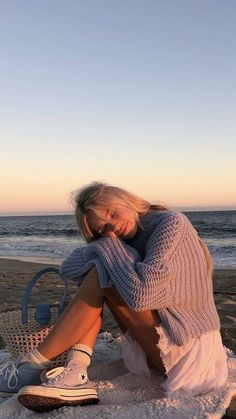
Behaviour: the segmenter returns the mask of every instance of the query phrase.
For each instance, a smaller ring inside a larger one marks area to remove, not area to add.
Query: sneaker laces
[[[45,381],[50,381],[50,382],[54,379],[59,375],[61,375],[65,368],[65,367],[60,366],[62,367],[57,367],[50,370],[46,372],[44,378],[47,380]]]
[[[45,378],[47,379],[47,384],[51,384],[56,381],[57,381],[62,378],[69,373],[70,370],[71,372],[71,368],[59,367],[57,367],[49,371],[45,374]]]
[[[12,360],[8,360],[2,365],[0,365],[0,376],[4,376],[4,380],[7,380],[7,376],[8,378],[7,384],[9,388],[9,389],[13,389],[17,386],[18,382],[18,377],[17,373],[18,371],[16,367],[14,362]],[[11,385],[12,380],[14,377],[15,383],[16,384]]]
[[[43,385],[52,384],[62,379],[71,372],[73,368],[71,368],[77,364],[73,362],[72,361],[70,368],[69,366],[63,367],[57,367],[46,372],[46,373],[44,378],[46,379],[43,383]]]

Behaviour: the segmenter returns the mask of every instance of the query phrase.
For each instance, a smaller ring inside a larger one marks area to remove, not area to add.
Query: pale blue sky
[[[1,52],[0,89],[1,177],[4,181],[0,209],[0,213],[32,211],[59,211],[69,209],[69,191],[93,180],[103,180],[126,188],[150,200],[161,200],[172,206],[190,207],[199,206],[236,208],[236,179],[235,175],[236,137],[236,57],[235,53],[236,31],[236,2],[232,0],[152,0],[83,0],[42,0],[0,1],[0,48]]]

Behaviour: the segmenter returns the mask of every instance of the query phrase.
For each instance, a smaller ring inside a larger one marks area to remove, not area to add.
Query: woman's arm
[[[166,307],[170,301],[170,287],[171,279],[175,273],[175,267],[172,261],[176,251],[180,245],[186,231],[187,223],[186,217],[182,214],[171,212],[160,222],[151,235],[146,245],[146,252],[144,260],[140,261],[137,251],[124,243],[121,240],[113,238],[102,238],[86,247],[85,251],[85,257],[90,259],[96,255],[104,266],[110,277],[112,284],[118,291],[130,307],[137,311]],[[99,277],[100,287],[106,287],[101,278]]]
[[[75,249],[63,262],[60,267],[60,275],[66,279],[74,281],[79,286],[83,281],[87,273],[95,266],[96,266],[100,280],[105,283],[107,287],[113,286],[110,280],[109,275],[104,265],[99,259],[97,255],[93,253],[91,256],[85,255],[85,251],[88,246],[89,245],[85,245]]]

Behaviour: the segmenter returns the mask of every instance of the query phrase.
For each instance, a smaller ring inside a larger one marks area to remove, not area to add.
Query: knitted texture
[[[116,238],[101,238],[83,247],[74,250],[70,256],[63,262],[60,272],[62,276],[75,281],[79,284],[83,281],[84,275],[95,265],[97,269],[101,288],[115,287],[123,298],[129,307],[135,311],[152,310],[157,310],[164,327],[168,332],[174,343],[181,345],[185,343],[190,339],[212,330],[220,330],[220,324],[213,297],[212,280],[207,271],[206,260],[197,233],[185,215],[171,211],[152,211],[141,218],[143,227],[129,243]]]

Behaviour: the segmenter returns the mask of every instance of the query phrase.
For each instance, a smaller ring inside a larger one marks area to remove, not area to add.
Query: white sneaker
[[[72,360],[65,368],[62,367],[56,368],[48,372],[45,376],[46,381],[38,386],[27,386],[21,389],[18,395],[18,399],[20,403],[29,409],[39,412],[48,411],[64,406],[71,406],[93,404],[98,403],[99,399],[96,391],[88,380],[87,371],[85,370],[81,370],[81,367],[76,360]]]

